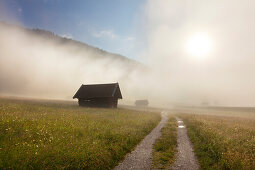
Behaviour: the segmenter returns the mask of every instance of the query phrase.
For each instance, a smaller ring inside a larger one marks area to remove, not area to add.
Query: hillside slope
[[[95,55],[95,57],[106,57],[106,56],[111,58],[116,59],[122,60],[126,62],[129,62],[133,64],[138,64],[138,62],[130,59],[126,57],[121,55],[108,52],[96,47],[91,46],[83,42],[78,41],[71,39],[59,36],[60,35],[55,34],[52,32],[46,30],[35,28],[37,29],[31,29],[16,25],[5,23],[7,22],[1,22],[0,20],[0,30],[1,32],[8,31],[14,31],[12,30],[20,31],[30,36],[33,36],[42,40],[47,40],[53,43],[55,43],[59,45],[66,45],[71,46],[73,47],[72,52],[76,52],[85,53],[89,51],[89,52],[93,52]]]
[[[134,87],[136,89],[134,82],[145,73],[146,67],[138,62],[117,54],[110,53],[100,49],[81,42],[59,36],[51,32],[39,29],[30,29],[1,22],[0,23],[0,94],[27,96],[49,98],[60,98],[71,99],[72,95],[82,83],[98,83],[119,82],[126,93],[130,94],[130,96],[135,93]]]

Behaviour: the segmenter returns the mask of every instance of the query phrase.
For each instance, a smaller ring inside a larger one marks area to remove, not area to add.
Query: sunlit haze
[[[205,102],[212,106],[255,106],[255,76],[255,49],[255,19],[254,0],[235,1],[229,0],[214,1],[194,0],[181,1],[177,0],[128,0],[124,1],[112,0],[99,2],[94,0],[60,1],[34,1],[0,0],[0,20],[14,26],[1,27],[0,34],[0,94],[4,95],[23,96],[42,98],[52,98],[72,100],[74,93],[81,84],[102,83],[108,83],[119,82],[123,97],[122,104],[133,104],[136,99],[148,99],[151,105],[168,107],[178,105],[198,106]],[[58,36],[82,42],[96,48],[83,47],[73,42],[68,43],[48,38],[42,34],[25,31],[27,29],[41,29],[52,32]]]
[[[212,43],[210,37],[209,38],[206,34],[200,33],[198,33],[190,37],[187,44],[187,52],[192,56],[196,58],[201,59],[206,58],[206,57],[210,52],[212,49]]]

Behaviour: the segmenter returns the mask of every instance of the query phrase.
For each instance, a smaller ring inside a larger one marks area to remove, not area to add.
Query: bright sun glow
[[[189,54],[195,57],[202,58],[206,57],[211,50],[211,46],[212,47],[210,36],[209,38],[206,34],[201,33],[197,34],[196,34],[189,38],[187,45],[187,50]]]

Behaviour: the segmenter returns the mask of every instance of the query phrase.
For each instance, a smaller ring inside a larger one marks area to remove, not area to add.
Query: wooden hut
[[[136,100],[135,103],[136,106],[142,106],[143,107],[148,106],[149,103],[148,100]]]
[[[122,99],[122,95],[118,83],[113,83],[111,84],[96,84],[84,85],[82,84],[81,86],[73,97],[73,99],[77,98],[78,100],[79,106],[92,107],[96,107],[113,108],[117,108],[118,103],[118,99]]]

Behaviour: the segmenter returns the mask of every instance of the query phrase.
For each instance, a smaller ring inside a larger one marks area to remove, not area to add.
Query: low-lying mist
[[[192,104],[207,103],[212,105],[239,106],[255,106],[255,92],[254,88],[255,84],[255,77],[253,76],[255,72],[255,50],[254,46],[255,42],[255,27],[254,12],[255,1],[251,0],[237,1],[239,0],[217,0],[213,1],[193,0],[186,0],[182,1],[176,0],[147,0],[143,12],[143,21],[140,26],[144,33],[141,41],[145,41],[147,45],[143,53],[149,65],[161,75],[158,81],[164,84],[165,93],[173,97],[177,97],[172,101],[194,105]],[[203,42],[203,37],[192,40],[191,52],[187,46],[191,39],[197,35],[206,35],[211,44],[210,49],[207,54],[199,56],[206,47],[207,41]]]
[[[81,84],[106,83],[119,82],[123,95],[126,100],[132,102],[136,98],[143,97],[141,93],[143,93],[140,88],[141,86],[135,83],[139,83],[143,84],[143,82],[138,82],[138,75],[143,76],[147,71],[146,66],[118,55],[113,54],[91,47],[87,47],[78,43],[52,35],[47,35],[42,31],[33,31],[6,24],[0,24],[0,93],[6,95],[13,95],[42,98],[65,99],[71,99],[75,92],[77,91]]]
[[[253,75],[255,71],[255,47],[255,29],[254,10],[255,2],[251,0],[238,1],[228,0],[215,1],[189,0],[182,1],[176,0],[147,0],[141,13],[137,30],[142,33],[135,39],[147,45],[140,52],[146,65],[112,54],[90,48],[82,48],[75,43],[67,43],[44,37],[19,28],[0,26],[0,94],[43,98],[66,99],[71,99],[74,94],[81,84],[119,82],[123,97],[122,103],[133,104],[135,99],[149,99],[150,104],[159,106],[208,104],[214,106],[255,106],[255,79]],[[187,43],[192,36],[203,33],[207,35],[212,44],[211,50],[203,56],[197,57],[187,51]]]

